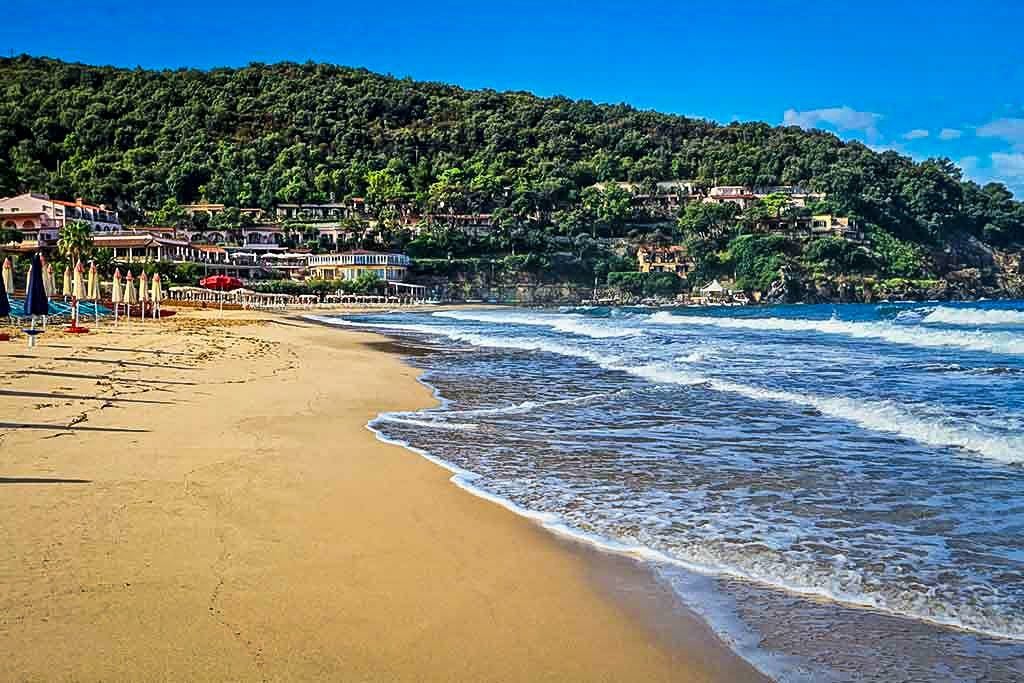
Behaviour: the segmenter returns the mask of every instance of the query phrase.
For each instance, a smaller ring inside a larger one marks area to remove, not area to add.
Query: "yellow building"
[[[357,250],[344,253],[309,255],[309,277],[317,279],[334,280],[338,279],[351,280],[366,272],[373,273],[380,281],[399,282],[405,280],[411,260],[403,254]]]
[[[679,245],[668,246],[642,245],[637,250],[638,270],[643,273],[656,272],[668,272],[673,273],[682,278],[686,277],[692,268],[693,263],[689,257],[685,246]]]

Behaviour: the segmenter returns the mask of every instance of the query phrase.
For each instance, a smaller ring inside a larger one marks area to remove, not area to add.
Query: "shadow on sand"
[[[30,360],[50,360],[85,363],[101,363],[121,366],[144,367],[173,370],[194,370],[197,369],[193,367],[174,365],[148,363],[111,359],[86,358],[82,357],[50,357],[25,354],[6,354],[6,357]]]
[[[83,349],[108,352],[137,353],[172,356],[193,357],[197,357],[196,354],[191,354],[183,352],[175,352],[156,349],[143,349],[125,348],[92,346],[85,346],[79,347],[62,344],[54,344],[50,343],[45,346],[49,348],[74,349]]]
[[[15,370],[11,374],[16,375],[35,375],[64,378],[100,381],[107,380],[119,382],[140,383],[149,383],[171,385],[196,386],[196,382],[179,381],[158,379],[119,377],[112,377],[105,375],[93,375],[78,373],[74,373],[40,370]]]
[[[71,426],[58,424],[0,422],[0,430],[30,429],[58,431],[62,432],[73,431],[107,432],[116,433],[147,433],[151,430],[143,429],[124,428],[108,427],[87,427],[72,425]]]
[[[0,485],[7,484],[85,484],[92,483],[91,480],[83,479],[61,478],[22,477],[0,477]]]
[[[12,396],[30,398],[66,399],[71,400],[92,400],[116,403],[128,403],[169,405],[173,403],[169,401],[93,396],[39,392],[4,390],[0,389],[0,396]]]

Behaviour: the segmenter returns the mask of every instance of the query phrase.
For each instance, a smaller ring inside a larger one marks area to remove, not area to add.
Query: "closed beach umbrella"
[[[43,268],[40,255],[36,254],[33,258],[29,273],[25,300],[24,304],[26,315],[35,316],[48,314],[48,301],[43,284]]]
[[[86,298],[93,302],[94,313],[94,317],[97,324],[99,323],[98,311],[99,289],[99,285],[98,274],[95,262],[91,262],[88,274]]]
[[[149,299],[149,286],[147,273],[144,271],[140,273],[138,284],[139,301],[145,304]]]
[[[95,262],[91,262],[88,274],[88,280],[86,298],[96,302],[100,298],[99,293],[99,286],[98,273]]]
[[[115,269],[113,277],[113,282],[111,296],[112,303],[117,304],[122,303],[122,277],[119,269]]]
[[[14,284],[13,267],[10,258],[5,258],[2,268],[2,278],[6,291],[13,294],[14,288]]]
[[[155,273],[153,277],[151,294],[153,305],[153,318],[156,319],[159,311],[160,303],[163,297],[161,278],[159,273]]]
[[[53,297],[55,292],[55,276],[52,264],[44,262],[44,268],[43,272],[44,282],[44,287],[48,297]]]
[[[115,317],[115,323],[118,319],[119,315],[119,305],[122,301],[122,296],[123,292],[122,287],[122,280],[119,268],[114,270],[113,281],[111,295],[111,300],[114,307]]]
[[[135,288],[134,277],[129,269],[125,281],[123,301],[126,305],[126,313],[130,324],[130,319],[131,305],[137,303],[137,292]]]
[[[85,284],[84,269],[82,264],[79,260],[76,264],[73,274],[72,283],[72,296],[76,299],[80,300],[85,298]]]
[[[130,270],[128,272],[125,279],[123,302],[129,305],[135,304],[138,301],[134,278]]]
[[[5,317],[10,315],[10,310],[11,310],[7,292],[8,288],[6,283],[8,279],[5,273],[4,277],[0,277],[0,317]],[[8,261],[4,263],[7,265]]]
[[[44,316],[44,326],[49,307],[49,302],[44,287],[43,264],[38,252],[33,258],[29,273],[24,304],[25,314],[31,317],[31,331],[29,335],[29,346],[35,346],[35,316]]]
[[[158,302],[162,300],[163,296],[162,285],[160,274],[156,273],[153,278],[152,283],[151,297],[154,302]]]
[[[63,275],[62,286],[62,296],[66,297],[70,297],[72,293],[71,275],[71,271],[70,266],[67,266],[65,270]]]
[[[73,299],[72,322],[72,328],[78,328],[79,310],[79,303],[84,298],[85,294],[84,269],[81,262],[78,261],[73,272],[72,281],[72,295]]]

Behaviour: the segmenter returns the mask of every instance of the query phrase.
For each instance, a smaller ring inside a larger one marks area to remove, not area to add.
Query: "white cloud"
[[[967,178],[983,185],[989,182],[998,182],[1003,184],[1018,197],[1024,197],[1024,153],[1015,153],[997,152],[989,155],[986,160],[986,164],[982,166],[981,159],[977,156],[968,156],[961,159],[958,163]]]
[[[878,136],[877,123],[883,117],[875,113],[855,110],[847,106],[800,111],[791,109],[784,111],[783,124],[799,126],[806,129],[819,127],[821,123],[830,124],[840,131],[857,131],[862,132],[872,139]]]
[[[902,136],[904,139],[911,140],[922,138],[927,138],[929,135],[929,131],[925,129],[914,129],[909,131]]]
[[[1024,143],[1024,118],[1001,118],[993,121],[977,128],[977,135],[983,137],[992,137],[999,138],[1014,143]]]
[[[966,156],[959,160],[958,164],[966,176],[972,176],[977,172],[979,161],[979,157],[971,155],[972,156]]]
[[[1024,181],[1024,153],[1006,153],[998,152],[991,154],[992,167],[994,175],[998,177],[1005,178],[1009,181],[1014,178],[1017,183]]]
[[[952,140],[960,138],[962,135],[962,131],[955,129],[947,128],[943,128],[938,135],[939,139],[944,140]]]

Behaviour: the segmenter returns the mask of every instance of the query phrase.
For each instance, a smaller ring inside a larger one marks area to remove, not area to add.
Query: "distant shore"
[[[0,564],[0,678],[98,680],[178,679],[203,680],[761,680],[760,676],[692,617],[667,611],[647,570],[629,559],[609,557],[554,538],[539,527],[448,483],[449,473],[404,449],[381,442],[364,426],[377,412],[426,406],[433,399],[382,337],[315,326],[299,320],[245,312],[194,311],[161,322],[101,327],[98,333],[73,338],[51,329],[32,352],[17,342],[0,344],[0,374],[6,378],[0,434],[0,521],[6,545]],[[637,585],[649,585],[641,600],[634,595]]]

